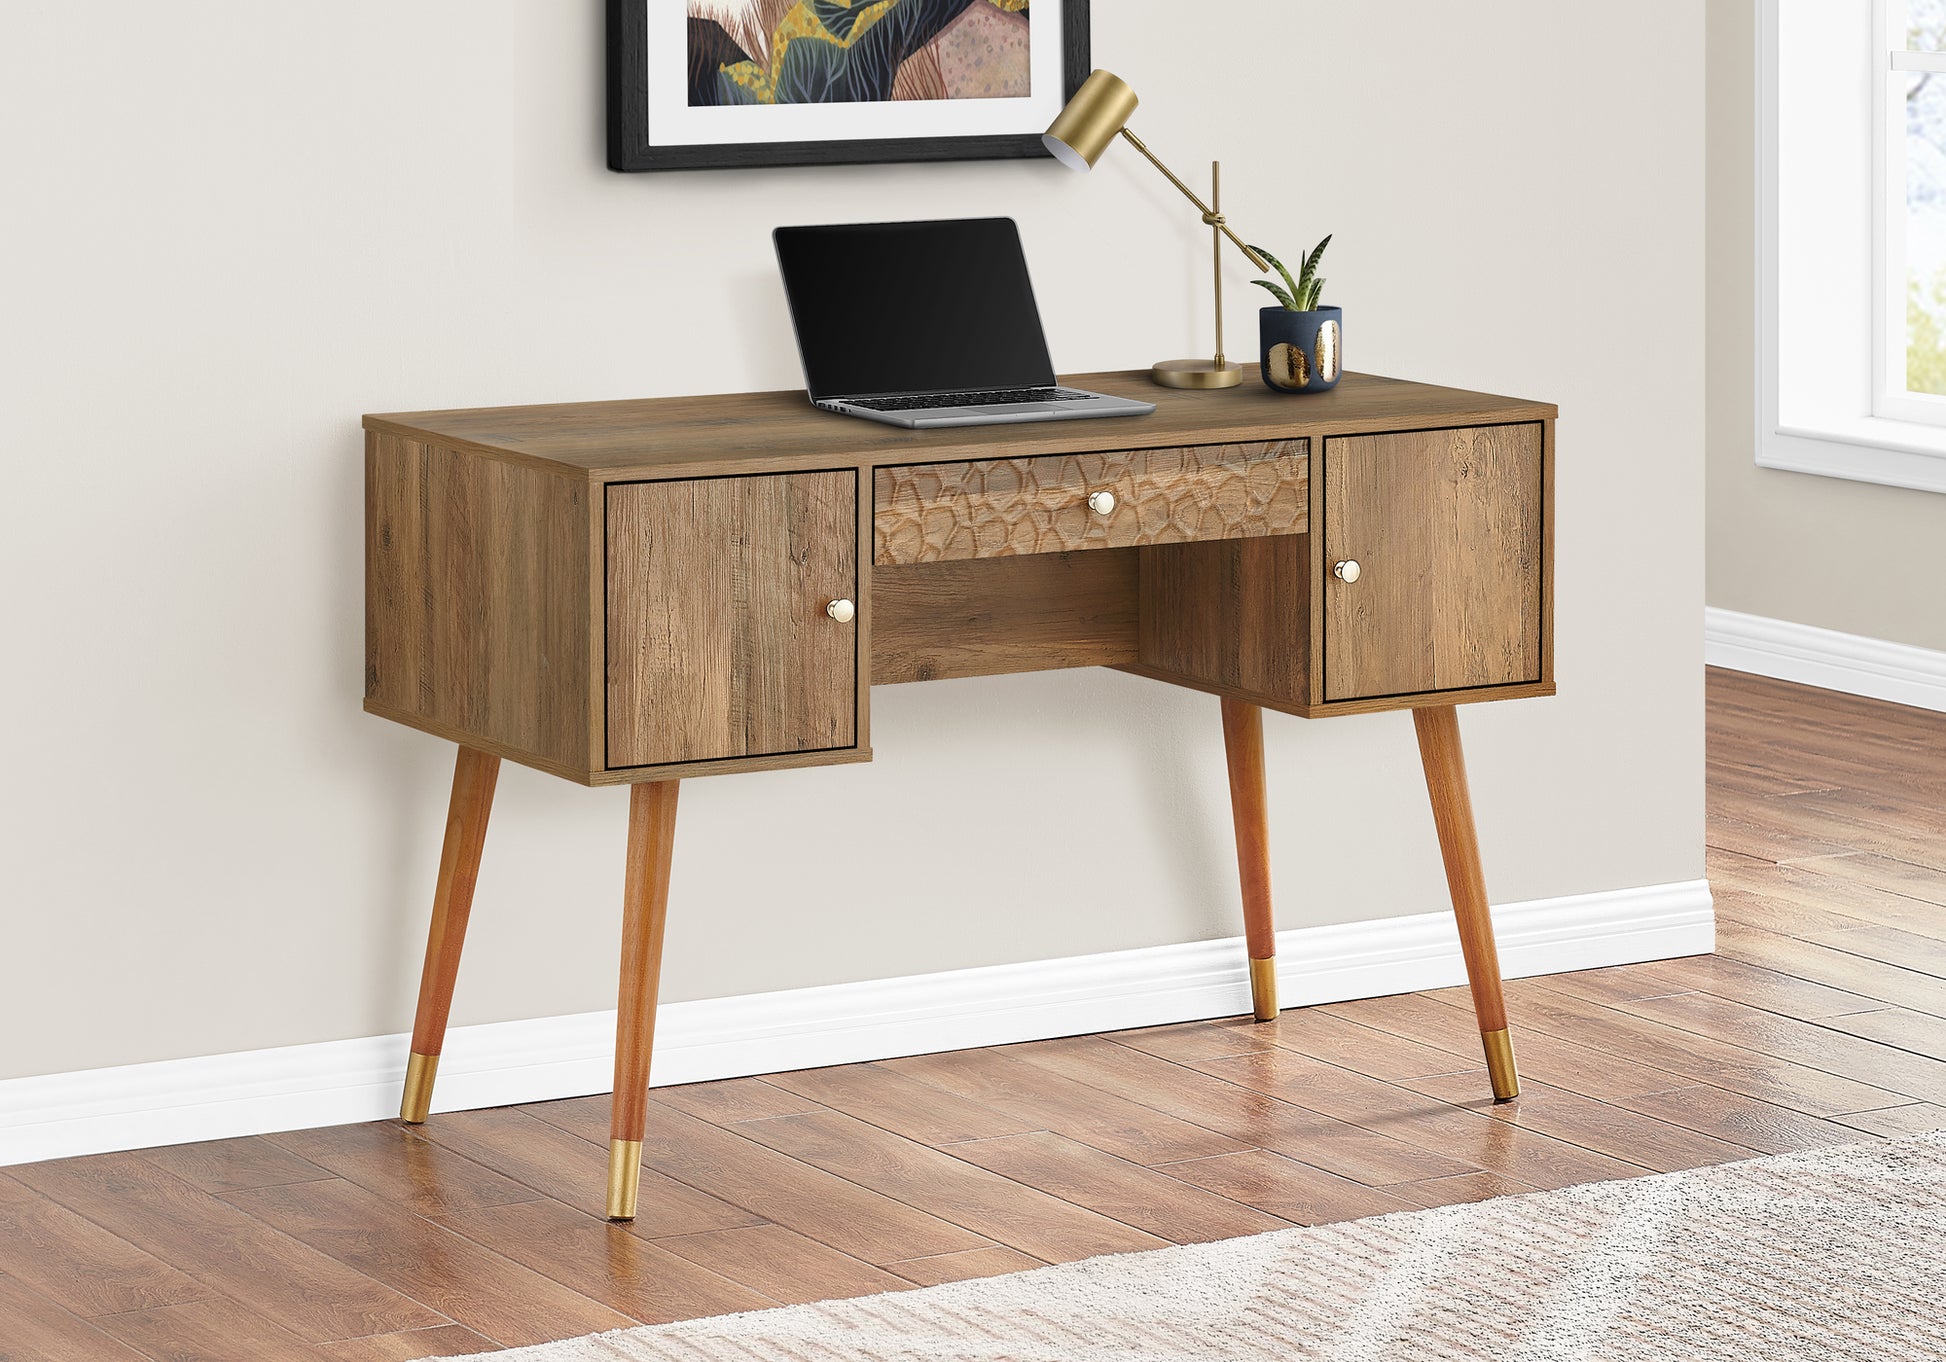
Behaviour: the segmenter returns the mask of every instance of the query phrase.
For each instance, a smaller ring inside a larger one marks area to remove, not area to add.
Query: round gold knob
[[[1340,580],[1348,584],[1358,582],[1362,571],[1360,564],[1355,560],[1348,559],[1337,562],[1333,568],[1333,575]]]
[[[1087,505],[1095,513],[1106,516],[1113,512],[1117,503],[1116,498],[1113,493],[1105,490],[1092,493],[1087,497]]]
[[[842,624],[851,622],[855,616],[855,605],[850,599],[839,598],[830,602],[825,606],[825,613],[834,620]]]

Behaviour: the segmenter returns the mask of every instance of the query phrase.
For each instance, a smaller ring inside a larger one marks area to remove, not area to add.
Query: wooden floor
[[[1946,717],[1719,672],[1709,679],[1709,868],[1719,910],[1719,955],[1510,984],[1513,1027],[1526,1087],[1517,1104],[1491,1107],[1466,996],[1458,989],[1291,1012],[1268,1026],[1226,1020],[656,1091],[638,1224],[624,1229],[599,1219],[608,1126],[606,1097],[435,1117],[421,1129],[383,1123],[15,1167],[0,1174],[0,1359],[334,1359],[365,1362],[533,1343],[626,1325],[930,1284],[1076,1259],[1946,1127]]]

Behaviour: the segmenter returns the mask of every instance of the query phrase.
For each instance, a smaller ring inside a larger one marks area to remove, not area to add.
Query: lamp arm
[[[1157,157],[1135,133],[1125,126],[1121,130],[1121,135],[1158,169],[1170,182],[1202,212],[1205,222],[1221,231],[1247,258],[1260,272],[1269,273],[1270,264],[1232,230],[1223,216],[1215,211]]]

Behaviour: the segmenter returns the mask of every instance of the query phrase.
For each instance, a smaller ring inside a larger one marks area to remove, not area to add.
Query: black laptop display
[[[1015,223],[1008,218],[778,228],[774,235],[811,400],[827,409],[912,427],[1139,414],[1154,410],[1153,404],[1057,386]]]

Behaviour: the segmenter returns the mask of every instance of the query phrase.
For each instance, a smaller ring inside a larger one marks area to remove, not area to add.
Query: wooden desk
[[[679,780],[695,776],[869,760],[870,685],[1067,667],[1110,666],[1221,697],[1255,1015],[1277,1015],[1260,709],[1310,716],[1412,709],[1495,1097],[1518,1091],[1454,705],[1552,694],[1553,406],[1350,373],[1327,395],[1158,390],[1141,374],[1095,374],[1069,382],[1156,401],[1150,417],[913,432],[816,411],[796,392],[367,416],[367,710],[460,744],[401,1116],[426,1119],[500,759],[514,760],[586,785],[631,785],[608,1211],[616,1220],[634,1217]]]

